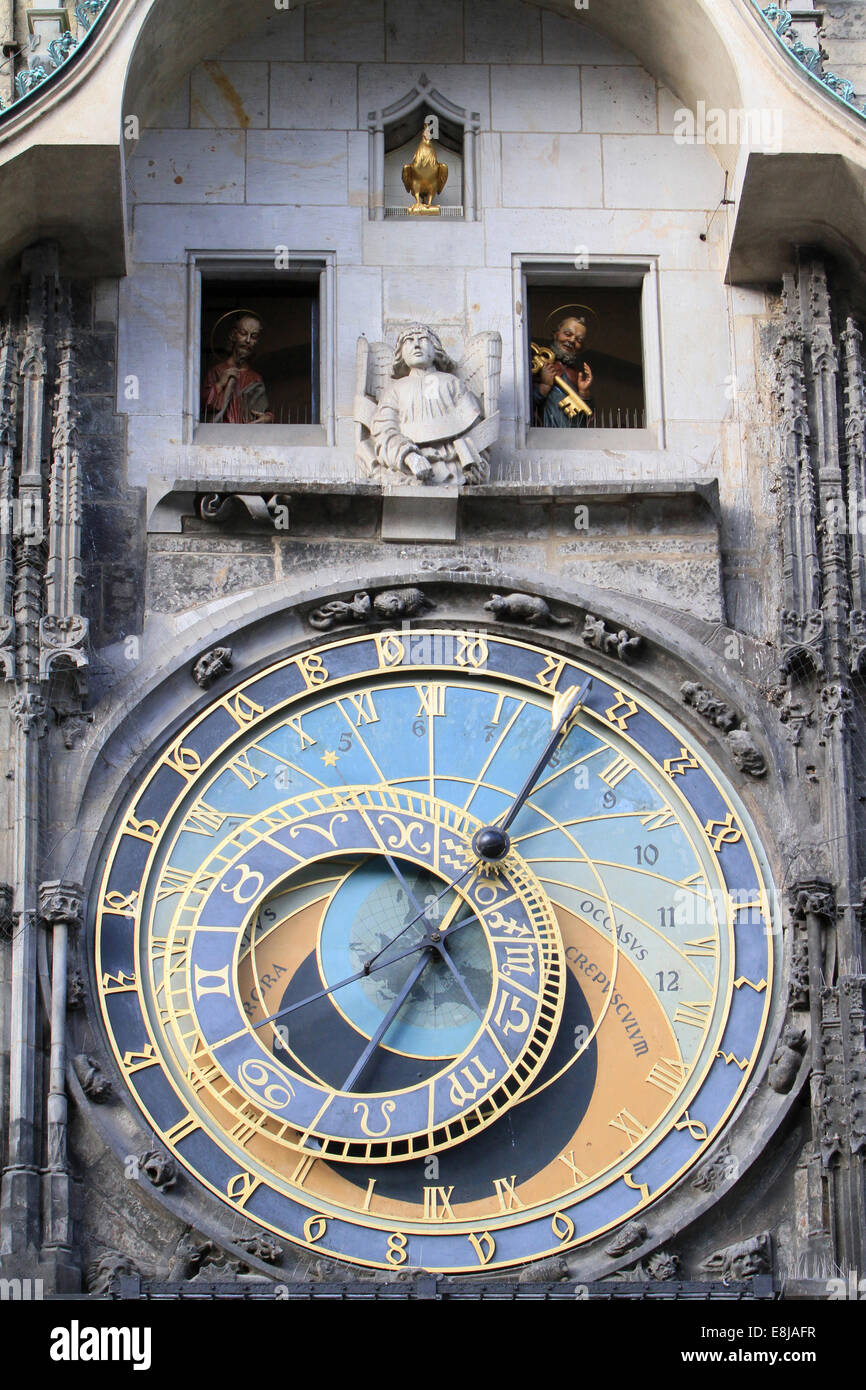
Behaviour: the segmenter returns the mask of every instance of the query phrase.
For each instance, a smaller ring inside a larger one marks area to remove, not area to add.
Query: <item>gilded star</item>
[[[326,750],[321,759],[327,767],[335,767],[338,760],[338,753],[334,750]]]

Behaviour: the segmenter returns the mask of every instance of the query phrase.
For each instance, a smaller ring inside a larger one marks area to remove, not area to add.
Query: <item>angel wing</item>
[[[353,414],[356,425],[356,453],[366,467],[371,468],[375,465],[375,453],[370,438],[370,430],[379,400],[391,377],[394,349],[387,344],[380,342],[372,343],[363,336],[358,339],[356,359],[356,381]]]
[[[469,388],[481,401],[485,417],[490,417],[497,413],[501,378],[502,345],[500,333],[492,331],[485,331],[475,335],[466,343],[463,358],[457,370],[463,380]]]

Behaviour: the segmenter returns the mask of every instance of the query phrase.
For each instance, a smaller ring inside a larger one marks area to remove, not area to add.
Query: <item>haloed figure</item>
[[[252,313],[242,313],[234,322],[229,333],[229,356],[207,371],[202,388],[203,417],[210,423],[264,424],[273,422],[263,378],[249,366],[262,332],[262,320]]]
[[[555,381],[556,376],[563,378],[586,404],[591,403],[593,374],[588,364],[583,358],[583,350],[588,330],[584,317],[566,317],[557,324],[553,334],[551,345],[555,360],[545,363],[533,385],[533,397],[541,425],[545,427],[573,428],[585,425],[588,416],[582,412],[570,417],[560,406],[567,397],[567,393]]]

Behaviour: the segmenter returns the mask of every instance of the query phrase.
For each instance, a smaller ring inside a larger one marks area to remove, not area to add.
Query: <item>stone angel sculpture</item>
[[[386,483],[457,485],[483,483],[489,476],[488,450],[499,434],[498,402],[501,373],[501,336],[493,331],[477,334],[467,342],[462,362],[457,366],[447,355],[437,334],[428,326],[416,322],[401,331],[395,346],[358,339],[356,394],[354,412],[357,429],[356,456],[374,480]]]

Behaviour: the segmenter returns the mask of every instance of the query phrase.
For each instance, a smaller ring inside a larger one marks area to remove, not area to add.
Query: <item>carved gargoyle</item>
[[[570,618],[555,616],[544,599],[538,596],[521,593],[512,593],[507,595],[492,594],[489,602],[484,605],[485,611],[491,612],[497,621],[529,626],[544,626],[549,625],[570,626]]]
[[[334,626],[350,622],[383,621],[391,622],[416,617],[436,606],[420,588],[411,588],[384,591],[371,599],[369,594],[364,591],[355,594],[351,602],[334,600],[313,611],[308,617],[309,624],[318,630],[328,630]]]
[[[477,334],[466,343],[462,362],[456,365],[446,353],[435,330],[417,322],[401,331],[395,346],[360,338],[358,344],[354,417],[357,425],[356,457],[372,479],[384,483],[454,485],[483,483],[489,476],[488,450],[499,435],[498,401],[501,375],[501,336],[493,331]]]

